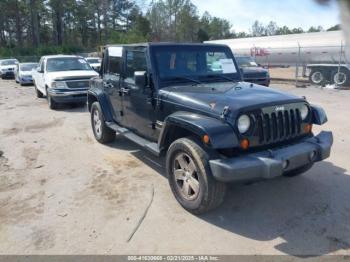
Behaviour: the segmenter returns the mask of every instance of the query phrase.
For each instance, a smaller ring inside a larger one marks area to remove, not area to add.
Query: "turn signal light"
[[[304,132],[306,133],[310,133],[312,130],[312,124],[306,124],[304,127]]]
[[[208,135],[204,135],[203,138],[202,138],[204,143],[207,144],[208,144],[210,140]]]
[[[245,138],[240,141],[240,146],[243,150],[247,150],[249,147],[249,140]]]

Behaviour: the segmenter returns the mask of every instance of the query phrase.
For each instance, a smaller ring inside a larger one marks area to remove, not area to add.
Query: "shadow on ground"
[[[84,113],[84,112],[88,113],[88,111],[86,103],[69,103],[65,104],[59,104],[55,110],[58,111],[74,113]]]
[[[335,166],[329,162],[325,161],[316,164],[311,170],[301,176],[292,178],[279,178],[247,185],[240,184],[230,185],[224,203],[219,208],[198,217],[209,223],[238,235],[258,241],[276,241],[275,248],[282,253],[298,256],[318,256],[341,250],[350,250],[350,175],[345,174],[345,169]],[[119,137],[111,146],[120,149],[126,150],[157,172],[165,178],[164,159],[159,159],[141,149],[131,142]]]

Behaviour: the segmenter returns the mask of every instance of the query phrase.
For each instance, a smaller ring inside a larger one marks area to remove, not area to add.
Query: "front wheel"
[[[37,99],[38,98],[43,98],[43,96],[42,92],[39,91],[37,87],[35,82],[33,81],[34,86]]]
[[[109,128],[105,123],[100,105],[98,102],[94,102],[91,107],[91,123],[94,135],[96,140],[101,143],[103,144],[108,143],[114,141],[116,135],[115,131]]]
[[[195,214],[200,214],[218,207],[222,202],[224,198],[226,190],[226,185],[214,179],[211,172],[209,164],[210,155],[207,151],[203,149],[195,139],[187,138],[182,138],[173,142],[169,148],[166,157],[166,168],[170,187],[177,201],[187,210]]]
[[[48,104],[50,109],[55,110],[53,109],[57,109],[58,105],[58,103],[53,100],[55,99],[51,99],[53,98],[47,93],[46,97],[47,97]]]

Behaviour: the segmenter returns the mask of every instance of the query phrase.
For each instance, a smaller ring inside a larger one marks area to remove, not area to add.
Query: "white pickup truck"
[[[91,78],[96,76],[99,74],[94,71],[86,60],[80,56],[64,55],[54,55],[52,56],[43,56],[40,60],[38,68],[34,69],[33,76],[33,81],[37,97],[41,97],[46,96],[50,108],[53,109],[57,108],[58,104],[63,103],[81,103],[87,101],[87,91],[89,87],[89,82]]]

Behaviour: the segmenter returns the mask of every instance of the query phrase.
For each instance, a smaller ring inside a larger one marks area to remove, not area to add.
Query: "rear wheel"
[[[172,143],[168,150],[166,158],[166,168],[170,187],[177,201],[187,210],[193,213],[198,214],[206,212],[219,206],[223,201],[226,190],[226,185],[214,179],[209,166],[209,161],[210,157],[208,152],[201,147],[194,139],[188,138],[181,138]]]
[[[91,107],[91,123],[94,135],[96,140],[101,143],[103,144],[108,143],[114,141],[116,135],[115,131],[109,128],[105,123],[100,105],[98,102],[94,102]]]
[[[345,86],[350,84],[350,76],[348,71],[343,69],[340,69],[338,73],[338,71],[333,72],[332,77],[332,82],[339,86]]]
[[[318,85],[322,85],[324,83],[325,79],[325,77],[323,71],[316,69],[318,70],[315,70],[311,71],[309,78],[309,81],[313,84]]]

